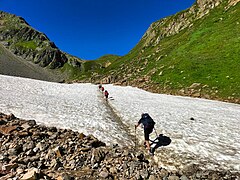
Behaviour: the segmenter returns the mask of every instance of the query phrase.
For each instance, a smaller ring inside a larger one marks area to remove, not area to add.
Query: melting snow
[[[117,143],[123,145],[133,145],[133,139],[131,135],[135,135],[134,126],[140,118],[141,113],[148,112],[156,122],[156,130],[158,134],[162,133],[164,135],[171,138],[171,144],[157,149],[155,158],[160,158],[159,162],[165,165],[171,165],[177,167],[181,167],[192,163],[198,164],[203,168],[216,168],[240,171],[240,106],[236,104],[193,98],[150,93],[140,89],[131,87],[121,87],[110,85],[105,85],[105,89],[109,91],[111,97],[109,101],[105,102],[103,96],[98,90],[97,85],[87,84],[61,84],[21,78],[4,76],[0,75],[0,112],[7,113],[12,113],[19,117],[26,119],[34,119],[39,123],[64,128],[70,128],[86,134],[92,134],[101,140],[109,144]],[[143,141],[143,134],[142,129],[138,128],[137,133],[139,141]],[[113,119],[112,109],[121,118],[122,123],[115,119]],[[153,140],[156,136],[154,131],[150,136]]]

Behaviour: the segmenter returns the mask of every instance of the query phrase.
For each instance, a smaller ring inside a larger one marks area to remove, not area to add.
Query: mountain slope
[[[41,71],[45,72],[52,68],[53,74],[59,74],[54,78],[59,79],[65,79],[69,81],[76,79],[80,77],[88,77],[92,75],[92,71],[96,69],[103,69],[111,64],[111,62],[120,57],[119,56],[111,55],[107,55],[101,58],[97,61],[87,61],[63,52],[52,42],[50,40],[46,35],[38,31],[33,28],[21,17],[1,11],[0,12],[0,43],[4,46],[0,46],[0,51],[6,52],[2,54],[2,55],[0,60],[2,64],[8,64],[10,68],[0,68],[0,74],[17,75],[11,71],[15,68],[18,76],[34,78],[36,79],[48,80],[52,78],[38,78],[41,76],[37,75],[37,76],[30,72],[26,74],[26,68],[24,68],[24,65],[20,65],[20,62],[28,66],[32,66],[32,62],[40,66],[35,66],[35,70],[39,72]],[[9,55],[15,61],[7,61]],[[47,76],[49,74],[44,74]]]
[[[63,52],[57,48],[57,46],[52,42],[49,39],[46,35],[34,29],[22,18],[15,15],[0,11],[0,42],[3,46],[0,46],[0,52],[3,52],[0,60],[2,64],[9,65],[9,68],[4,68],[2,67],[0,72],[1,74],[16,75],[26,77],[41,79],[47,80],[52,79],[47,77],[49,74],[44,74],[46,71],[50,72],[49,69],[59,69],[61,67],[66,63],[81,70],[81,66],[82,60],[78,58]],[[68,72],[61,73],[56,70],[53,70],[52,75],[53,77],[55,73],[59,74],[54,79],[62,79],[66,78]],[[31,70],[33,63],[39,66],[34,66],[35,72],[36,70],[38,75],[35,75]],[[42,71],[46,78],[42,78],[38,73]],[[29,71],[26,76],[27,69],[25,67],[26,65],[30,67],[31,67]],[[8,62],[10,55],[12,60]],[[13,73],[14,68],[17,73]],[[21,64],[25,64],[25,65],[20,65]]]
[[[240,23],[238,18],[240,14],[240,4],[238,0],[231,1],[225,0],[206,0],[204,1],[197,1],[191,8],[172,16],[160,20],[152,24],[140,41],[126,56],[120,58],[109,66],[103,71],[95,71],[96,76],[90,78],[98,81],[116,83],[120,84],[137,86],[151,91],[192,96],[225,100],[235,102],[240,102],[240,59],[238,58],[240,53]]]
[[[18,57],[15,56],[0,44],[0,70],[1,74],[6,75],[14,76],[18,76],[23,77],[36,79],[48,81],[55,81],[57,82],[63,80],[64,75],[60,74],[57,72],[52,70],[41,68],[37,65],[35,64]]]

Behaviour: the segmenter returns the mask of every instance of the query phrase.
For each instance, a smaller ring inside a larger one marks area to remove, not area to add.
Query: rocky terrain
[[[178,180],[199,179],[240,179],[240,173],[232,173],[228,171],[202,171],[193,165],[184,167],[179,171],[170,171],[161,167],[156,164],[151,156],[145,154],[143,149],[138,146],[132,147],[120,147],[116,144],[111,146],[107,146],[96,138],[91,135],[85,136],[84,134],[65,129],[58,129],[54,127],[48,127],[36,124],[35,120],[25,120],[17,118],[12,114],[8,115],[0,113],[0,179],[20,179],[24,180],[45,179],[57,179],[59,180],[80,179],[149,179],[153,180],[158,179]]]

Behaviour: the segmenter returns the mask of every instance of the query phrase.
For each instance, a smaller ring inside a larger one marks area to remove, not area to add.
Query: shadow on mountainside
[[[152,152],[154,155],[155,150],[160,147],[163,146],[168,146],[171,142],[171,141],[170,137],[165,136],[162,134],[158,134],[160,135],[153,140],[150,140],[151,143],[150,144],[152,148]]]
[[[7,49],[2,45],[0,43],[0,74],[3,75],[14,76],[28,78],[53,82],[59,82],[66,78],[66,75],[61,73],[57,70],[46,68],[41,67],[37,64],[35,64],[31,61],[24,59],[13,54]]]

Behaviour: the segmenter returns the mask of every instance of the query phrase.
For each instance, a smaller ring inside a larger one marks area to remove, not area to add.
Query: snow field
[[[25,119],[35,119],[38,123],[63,128],[67,128],[87,134],[92,134],[100,140],[108,144],[132,145],[133,143],[129,135],[129,131],[134,137],[135,133],[134,126],[140,118],[143,112],[149,113],[156,123],[156,129],[158,134],[162,134],[169,137],[172,141],[170,145],[157,148],[155,157],[163,165],[176,167],[180,168],[186,165],[193,164],[197,164],[203,168],[212,169],[225,169],[235,171],[240,171],[240,106],[236,104],[193,98],[150,93],[140,89],[131,87],[122,87],[110,85],[104,85],[105,89],[108,90],[110,99],[106,102],[96,85],[88,84],[59,84],[15,77],[11,77],[0,75],[0,111],[7,114],[12,113],[18,117]],[[109,106],[112,107],[115,112],[120,118],[126,127],[124,127],[118,122],[113,119]],[[143,130],[138,127],[137,132],[137,139],[143,144]],[[156,137],[155,131],[151,135],[151,140]]]

